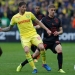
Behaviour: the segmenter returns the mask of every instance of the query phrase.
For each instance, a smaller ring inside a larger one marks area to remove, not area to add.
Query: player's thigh
[[[56,52],[58,53],[62,52],[62,48],[61,44],[57,44],[55,48]]]
[[[38,45],[43,43],[41,38],[38,34],[34,36],[33,35],[32,41],[31,39],[32,44],[36,45],[38,48]]]
[[[42,44],[44,45],[45,50],[49,49],[49,44],[47,43]]]
[[[23,48],[27,47],[31,48],[31,41],[30,43],[31,38],[21,38],[21,43],[23,47]]]

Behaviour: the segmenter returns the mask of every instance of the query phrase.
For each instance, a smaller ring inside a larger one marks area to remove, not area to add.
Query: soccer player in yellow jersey
[[[50,71],[51,69],[46,63],[45,51],[42,40],[41,39],[41,38],[37,33],[33,25],[32,20],[39,25],[44,29],[45,29],[48,34],[51,35],[51,31],[46,27],[45,26],[45,25],[38,20],[31,12],[26,12],[26,3],[24,2],[20,2],[19,5],[19,13],[18,13],[12,17],[11,21],[9,26],[5,28],[0,28],[0,32],[1,31],[5,32],[11,30],[12,26],[13,27],[16,23],[18,28],[19,29],[21,41],[23,47],[25,52],[26,57],[30,65],[33,69],[33,72],[31,73],[37,73],[37,68],[36,68],[30,53],[31,45],[32,44],[36,45],[40,50],[41,56],[42,56],[42,60],[44,67],[47,71]]]

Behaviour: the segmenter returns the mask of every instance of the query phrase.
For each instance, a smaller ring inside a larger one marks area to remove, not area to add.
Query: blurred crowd
[[[41,7],[41,12],[45,15],[47,15],[47,8],[49,4],[54,4],[56,7],[56,16],[57,16],[61,19],[63,28],[64,28],[64,32],[67,28],[67,31],[71,29],[74,29],[75,27],[75,0],[0,0],[0,26],[4,26],[2,27],[8,26],[13,15],[17,13],[18,11],[18,3],[21,1],[25,1],[27,4],[27,11],[29,11],[34,12],[34,8],[36,4],[39,4]]]

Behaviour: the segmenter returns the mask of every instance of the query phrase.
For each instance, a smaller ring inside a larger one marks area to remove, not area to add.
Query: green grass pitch
[[[32,73],[32,69],[28,63],[26,66],[24,66],[21,72],[16,72],[16,68],[19,64],[21,62],[26,59],[25,56],[24,50],[23,49],[20,43],[0,43],[1,48],[2,46],[3,52],[3,53],[1,57],[0,58],[0,75],[34,75]],[[63,64],[63,68],[66,72],[67,73],[63,74],[64,75],[75,75],[74,64],[75,66],[75,43],[62,43],[63,51],[63,58],[64,56],[63,60],[64,60]],[[46,55],[47,59],[46,57],[48,65],[51,66],[52,70],[53,71],[47,72],[42,66],[41,58],[40,57],[39,62],[35,63],[36,66],[38,70],[38,73],[35,75],[62,75],[61,73],[58,73],[57,59],[56,54],[54,54],[49,50],[47,50]]]

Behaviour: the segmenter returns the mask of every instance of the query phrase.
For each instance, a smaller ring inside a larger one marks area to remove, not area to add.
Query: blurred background
[[[10,22],[11,19],[13,15],[15,15],[18,11],[18,3],[21,1],[25,1],[27,4],[27,11],[30,11],[34,13],[34,8],[36,4],[39,4],[41,7],[41,13],[44,13],[42,14],[47,15],[47,8],[49,4],[54,4],[56,7],[56,16],[57,16],[61,19],[64,32],[62,35],[61,34],[59,39],[63,42],[75,42],[75,0],[0,0],[0,27],[5,27],[9,26]],[[8,32],[0,32],[0,42],[18,42],[20,41],[19,34],[19,33],[16,26],[10,31]]]

